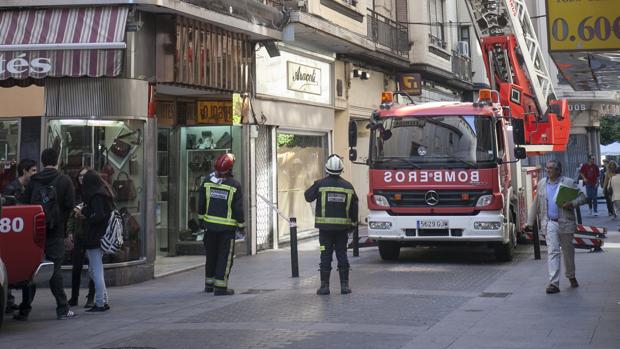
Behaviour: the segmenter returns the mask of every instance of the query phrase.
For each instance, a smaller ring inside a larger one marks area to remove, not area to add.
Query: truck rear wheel
[[[380,255],[383,260],[397,260],[399,257],[400,249],[400,245],[398,242],[390,241],[379,241],[378,243]]]
[[[513,260],[514,254],[514,249],[516,246],[516,227],[514,223],[510,223],[510,238],[509,242],[505,244],[499,243],[494,248],[495,256],[498,261],[504,262],[508,262]]]

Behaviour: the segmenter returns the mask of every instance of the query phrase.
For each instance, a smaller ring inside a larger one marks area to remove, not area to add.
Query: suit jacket
[[[543,178],[538,184],[537,189],[538,187],[537,193],[531,206],[528,213],[528,225],[533,227],[536,217],[538,216],[540,220],[540,226],[545,227],[548,221],[547,208],[547,189],[546,191],[547,178]],[[559,233],[574,233],[576,230],[576,226],[575,209],[565,209],[559,206],[559,216],[558,220],[559,228]],[[574,180],[568,177],[561,176],[559,179],[559,183],[565,186],[577,189]],[[573,206],[576,207],[586,203],[587,199],[581,191],[577,198],[572,201]]]

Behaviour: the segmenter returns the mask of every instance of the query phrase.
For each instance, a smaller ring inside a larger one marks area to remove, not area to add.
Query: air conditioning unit
[[[466,41],[459,41],[457,44],[457,52],[462,55],[465,56],[469,56],[470,54],[469,47],[469,43]]]

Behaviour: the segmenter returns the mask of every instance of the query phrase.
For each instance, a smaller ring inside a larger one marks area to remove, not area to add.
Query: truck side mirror
[[[526,149],[523,147],[515,147],[514,150],[514,157],[517,159],[525,159],[527,156]]]
[[[357,126],[356,121],[352,120],[349,122],[348,135],[348,139],[349,147],[351,148],[355,148],[357,144]]]
[[[349,160],[353,162],[357,160],[357,150],[352,148],[350,148],[349,151]]]
[[[515,144],[521,145],[525,144],[525,132],[524,121],[523,119],[519,119],[513,118],[511,124],[512,122],[513,130],[513,139]]]

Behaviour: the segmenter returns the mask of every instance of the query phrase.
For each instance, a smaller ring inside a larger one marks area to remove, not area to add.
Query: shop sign
[[[0,55],[0,74],[7,72],[10,74],[21,74],[26,72],[45,75],[50,72],[52,67],[50,58],[37,57],[28,59],[27,61],[25,52],[10,60],[5,59],[4,55]]]
[[[232,105],[232,101],[197,101],[197,124],[232,124],[233,109]]]
[[[609,9],[617,8],[619,0],[547,0],[547,28],[549,40],[549,52],[568,51],[611,50],[620,49],[620,13]]]
[[[421,75],[417,73],[413,73],[409,74],[403,74],[400,76],[399,83],[400,90],[412,96],[416,96],[421,95],[422,89],[422,84]]]
[[[321,94],[321,69],[288,61],[287,63],[288,79],[288,89],[291,90],[319,95]]]

